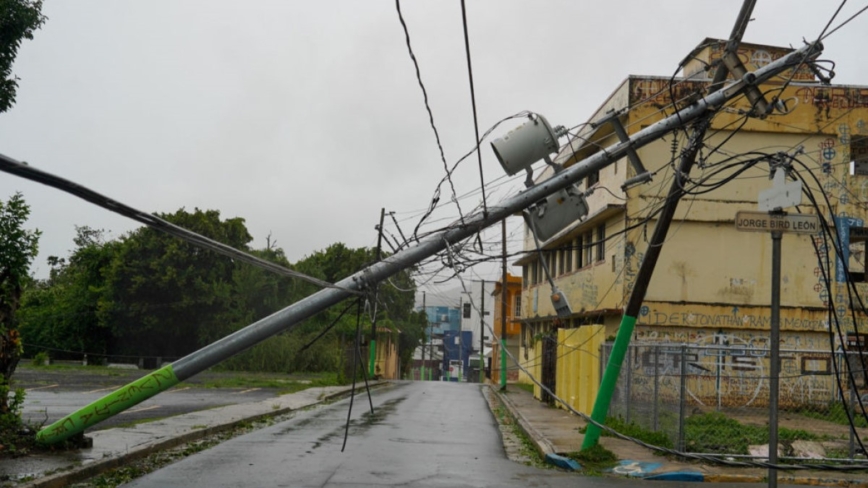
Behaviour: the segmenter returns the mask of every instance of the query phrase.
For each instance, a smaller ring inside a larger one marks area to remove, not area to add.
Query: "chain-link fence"
[[[677,344],[634,344],[629,347],[609,412],[614,427],[634,432],[655,432],[665,434],[654,438],[684,452],[735,457],[768,458],[769,392],[769,352],[767,348],[716,345],[696,346]],[[868,360],[857,352],[838,352],[807,350],[781,350],[781,367],[778,418],[781,460],[821,459],[843,461],[866,460],[860,439],[868,440],[868,424],[861,405],[868,409],[868,390],[864,365]],[[612,344],[602,344],[601,365],[605,366],[611,353]],[[851,429],[849,418],[854,419],[855,429]],[[852,382],[847,371],[853,371]]]

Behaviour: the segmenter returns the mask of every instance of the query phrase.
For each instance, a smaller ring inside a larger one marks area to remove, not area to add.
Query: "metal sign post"
[[[788,215],[778,207],[769,212],[749,212],[741,211],[736,214],[735,225],[737,230],[752,232],[771,232],[772,242],[771,305],[770,336],[769,399],[769,463],[775,466],[778,462],[778,418],[780,359],[780,292],[781,270],[781,243],[783,232],[807,234],[813,234],[819,231],[819,217],[815,215],[800,214]],[[783,170],[778,169],[775,176],[775,184],[771,189],[763,191],[760,196],[760,208],[768,208],[769,201],[777,205],[788,206],[799,205],[801,198],[801,182],[785,183]],[[777,488],[777,470],[770,466],[768,474],[768,487]]]

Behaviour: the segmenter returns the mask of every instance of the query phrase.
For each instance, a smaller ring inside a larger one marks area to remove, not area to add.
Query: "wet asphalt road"
[[[506,457],[496,422],[480,390],[479,385],[435,382],[411,382],[377,390],[372,394],[376,414],[370,415],[367,398],[359,396],[354,403],[350,433],[345,452],[340,452],[349,400],[303,412],[284,422],[238,437],[155,472],[126,486],[141,487],[235,487],[240,486],[319,487],[402,486],[415,487],[624,487],[642,485],[656,488],[698,486],[693,483],[644,482],[622,478],[590,477],[558,471],[533,468],[509,461]]]

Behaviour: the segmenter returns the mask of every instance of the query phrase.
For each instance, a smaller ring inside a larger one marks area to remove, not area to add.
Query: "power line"
[[[480,143],[476,104],[471,57],[469,42],[469,38],[465,5],[465,0],[461,0],[462,21],[464,33],[465,48],[468,68],[468,74],[470,87],[476,144]],[[480,182],[482,190],[483,206],[483,213],[487,214],[487,208],[484,181],[481,152],[477,150],[479,172],[480,176]]]
[[[300,279],[324,288],[336,288],[354,294],[360,294],[360,292],[344,288],[304,274],[244,252],[171,223],[155,215],[143,212],[91,190],[86,187],[0,154],[0,170],[8,173],[58,189],[101,207],[136,221],[154,229],[185,241],[191,244],[281,275]]]
[[[456,191],[451,178],[451,172],[448,166],[437,128],[434,121],[433,113],[430,106],[427,92],[423,83],[418,62],[416,57],[412,49],[408,28],[401,11],[400,4],[400,0],[396,0],[396,8],[405,36],[405,40],[409,54],[414,66],[417,80],[423,95],[424,104],[429,117],[429,123],[434,133],[439,152],[446,174],[445,178],[448,180],[452,191],[453,199],[456,203],[462,223],[464,218],[461,209],[460,205],[455,198]],[[440,184],[435,191],[435,196],[432,200],[433,205],[439,200],[440,190]],[[414,237],[417,232],[414,231]]]

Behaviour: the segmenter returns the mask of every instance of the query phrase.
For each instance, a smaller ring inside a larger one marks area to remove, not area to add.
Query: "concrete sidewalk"
[[[580,451],[584,436],[578,429],[587,425],[584,420],[566,410],[549,406],[537,400],[527,391],[510,384],[505,392],[499,392],[497,387],[492,385],[492,391],[496,391],[504,406],[511,412],[527,435],[533,440],[542,457],[549,453],[562,454]],[[600,437],[600,444],[617,455],[622,464],[613,471],[618,474],[643,478],[647,476],[658,476],[662,479],[673,479],[674,473],[688,473],[695,481],[718,482],[764,482],[769,471],[764,468],[742,468],[683,461],[659,455],[633,442],[610,437]],[[780,471],[778,477],[779,483],[830,486],[868,487],[868,472],[813,471]]]
[[[351,386],[309,388],[308,389],[259,402],[240,404],[188,413],[151,422],[141,423],[125,428],[115,428],[86,433],[93,439],[93,447],[67,452],[41,453],[21,458],[4,460],[0,472],[7,481],[0,481],[0,486],[11,486],[33,488],[62,487],[97,475],[108,470],[159,451],[171,448],[227,430],[246,422],[251,422],[305,408],[348,394]],[[389,384],[386,382],[372,382],[371,387]],[[30,480],[25,483],[17,484],[22,480]]]

